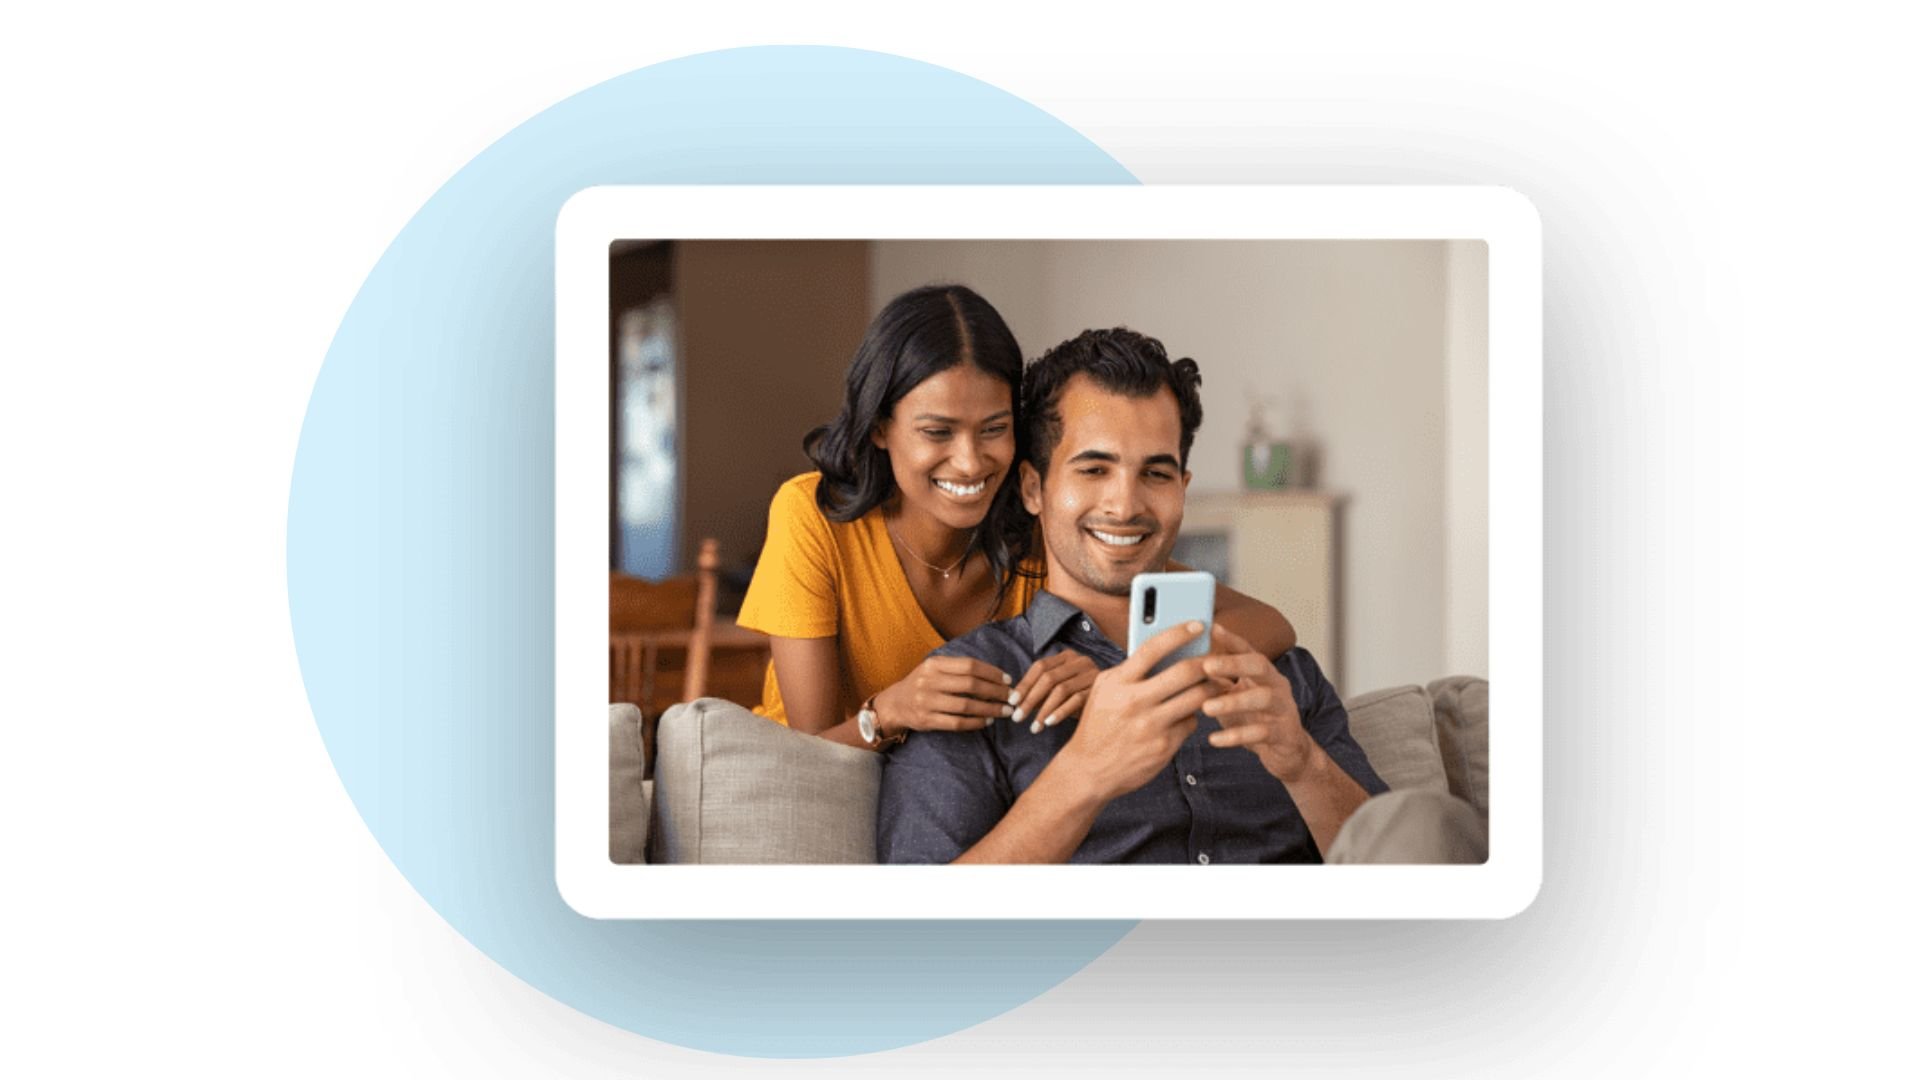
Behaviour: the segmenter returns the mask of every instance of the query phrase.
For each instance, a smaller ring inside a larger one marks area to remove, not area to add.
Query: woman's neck
[[[958,530],[928,515],[906,511],[897,497],[885,511],[887,526],[897,541],[908,549],[908,554],[931,566],[926,568],[936,570],[953,567],[969,549],[977,530]]]

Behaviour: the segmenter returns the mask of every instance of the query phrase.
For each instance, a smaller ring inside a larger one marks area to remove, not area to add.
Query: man
[[[1320,862],[1344,823],[1369,796],[1387,790],[1348,731],[1345,709],[1311,656],[1299,647],[1271,661],[1222,628],[1213,629],[1214,651],[1149,676],[1152,665],[1198,635],[1199,623],[1166,630],[1128,659],[1124,651],[1131,581],[1137,573],[1164,569],[1182,520],[1189,450],[1201,418],[1198,368],[1189,358],[1171,363],[1159,342],[1125,329],[1087,331],[1047,353],[1027,371],[1024,395],[1031,459],[1019,467],[1022,502],[1039,520],[1049,566],[1047,585],[1022,616],[982,627],[945,645],[938,653],[980,659],[1018,678],[1036,659],[1075,649],[1100,667],[1076,719],[1034,729],[1007,722],[968,732],[919,732],[891,752],[884,772],[878,822],[880,860],[887,862]]]

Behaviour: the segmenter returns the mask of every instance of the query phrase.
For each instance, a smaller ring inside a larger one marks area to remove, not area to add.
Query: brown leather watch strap
[[[890,735],[881,735],[871,744],[874,750],[883,751],[899,745],[907,740],[908,730],[903,730]],[[875,706],[876,695],[868,698],[862,706],[862,710],[872,712],[874,716],[874,727],[877,735],[880,731],[878,712]]]

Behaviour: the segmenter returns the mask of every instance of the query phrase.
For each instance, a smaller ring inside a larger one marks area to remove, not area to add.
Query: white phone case
[[[1200,637],[1179,649],[1151,669],[1156,673],[1180,659],[1206,654],[1210,649],[1216,581],[1212,574],[1204,571],[1142,573],[1133,579],[1130,604],[1128,654],[1132,655],[1154,635],[1171,626],[1177,626],[1189,621],[1201,621],[1207,628]]]

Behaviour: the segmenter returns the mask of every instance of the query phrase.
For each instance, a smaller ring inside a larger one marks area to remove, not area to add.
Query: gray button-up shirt
[[[1116,798],[1101,811],[1072,863],[1184,863],[1321,862],[1321,855],[1285,786],[1268,773],[1249,749],[1214,749],[1205,740],[1221,724],[1200,713],[1198,726],[1165,769],[1140,789]],[[878,811],[878,856],[883,863],[949,863],[986,836],[1077,730],[1077,719],[1066,719],[1038,734],[1004,719],[976,732],[917,732],[887,756]],[[984,626],[943,646],[934,654],[976,657],[1019,680],[1034,661],[1066,649],[1078,650],[1104,669],[1120,664],[1125,654],[1074,606],[1042,590],[1024,615]],[[1295,647],[1275,663],[1291,685],[1304,727],[1335,763],[1371,795],[1388,790],[1350,734],[1345,708],[1308,651]]]

